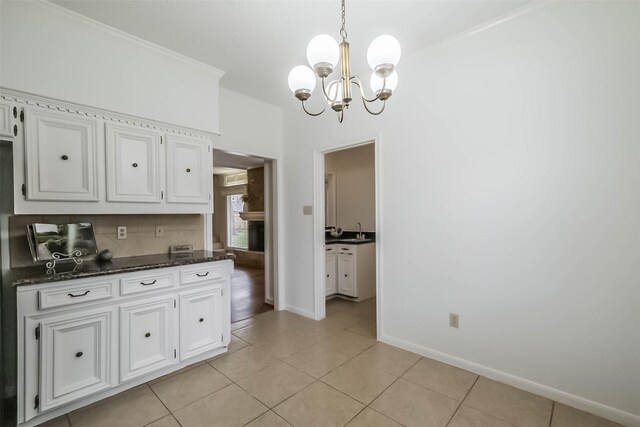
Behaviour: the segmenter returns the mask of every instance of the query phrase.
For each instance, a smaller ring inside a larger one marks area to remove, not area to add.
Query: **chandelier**
[[[390,98],[398,83],[398,76],[395,70],[401,55],[400,43],[391,35],[380,35],[372,41],[367,52],[368,63],[373,71],[370,80],[370,86],[374,95],[370,99],[365,96],[363,85],[359,77],[351,75],[350,56],[350,49],[345,28],[345,0],[342,0],[342,25],[340,31],[342,39],[340,45],[329,34],[319,34],[310,41],[307,47],[307,59],[311,68],[304,65],[298,65],[291,70],[288,77],[288,84],[295,97],[301,101],[303,110],[311,116],[318,116],[323,113],[328,105],[337,113],[339,122],[343,121],[344,110],[348,108],[352,98],[352,84],[358,87],[364,108],[372,115],[379,115],[384,111],[386,100]],[[305,103],[310,97],[316,86],[316,76],[321,79],[322,94],[327,102],[321,111],[314,113],[307,110]],[[338,63],[340,61],[340,77],[327,84],[326,80]],[[379,110],[374,111],[368,106],[375,102],[382,105]]]

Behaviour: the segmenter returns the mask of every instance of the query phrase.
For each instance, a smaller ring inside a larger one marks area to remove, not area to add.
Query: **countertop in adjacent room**
[[[12,286],[20,286],[97,276],[146,270],[157,268],[178,266],[224,260],[234,258],[233,254],[228,254],[223,251],[204,251],[200,250],[189,254],[160,254],[130,257],[116,258],[106,262],[86,261],[79,265],[71,261],[58,262],[54,270],[50,271],[44,263],[31,266],[15,268],[11,269]]]

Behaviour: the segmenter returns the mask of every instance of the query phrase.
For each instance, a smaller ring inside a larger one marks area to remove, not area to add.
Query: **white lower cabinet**
[[[366,300],[375,296],[376,286],[375,243],[355,244],[338,244],[326,245],[325,256],[325,287],[327,296],[332,295],[345,296],[358,301]]]
[[[71,316],[65,316],[43,319],[38,326],[40,337],[40,384],[39,407],[40,411],[48,410],[111,387],[115,384],[112,368],[112,363],[116,355],[112,336],[115,328],[115,311],[112,307],[100,310],[75,314]]]
[[[325,292],[326,296],[335,294],[337,291],[337,253],[333,247],[327,247],[325,254]]]
[[[177,350],[174,344],[175,333],[174,329],[177,324],[177,309],[173,295],[159,299],[146,300],[138,303],[124,305],[120,307],[121,327],[120,341],[121,351],[120,381],[127,381],[166,366],[173,364],[177,361]]]
[[[199,291],[184,292],[180,294],[180,355],[182,361],[222,345],[224,332],[223,325],[223,316],[221,315],[224,311],[223,291],[222,284],[211,289]]]
[[[170,267],[146,270],[142,273],[123,273],[96,278],[78,279],[17,287],[18,326],[18,425],[29,427],[199,361],[225,352],[230,341],[230,311],[229,292],[232,261],[224,260],[181,267]],[[87,298],[96,290],[104,291],[97,298]],[[69,297],[67,301],[58,296],[81,295],[87,299]],[[191,278],[193,272],[200,274],[200,281]],[[139,282],[150,286],[131,287]],[[41,304],[43,298],[54,303]]]

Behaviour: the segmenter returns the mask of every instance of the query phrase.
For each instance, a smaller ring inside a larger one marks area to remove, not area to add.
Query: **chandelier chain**
[[[345,28],[346,22],[345,16],[346,14],[345,0],[342,0],[341,4],[342,10],[342,25],[340,30],[340,34],[342,37],[343,41],[346,41],[347,37],[347,33]]]

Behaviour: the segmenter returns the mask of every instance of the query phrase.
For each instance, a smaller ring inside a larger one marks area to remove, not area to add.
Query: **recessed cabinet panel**
[[[335,252],[327,252],[325,255],[325,291],[326,295],[331,295],[337,293],[337,256]]]
[[[13,107],[9,104],[2,101],[0,104],[0,136],[10,137],[14,137],[12,126],[12,111]]]
[[[181,361],[223,345],[223,332],[224,308],[222,294],[222,286],[210,290],[185,293],[180,294],[180,347]]]
[[[37,108],[26,108],[25,113],[25,142],[27,177],[27,192],[26,196],[28,200],[71,201],[98,201],[98,174],[99,142],[98,129],[99,121],[93,118]]]
[[[357,297],[355,283],[355,260],[353,253],[341,252],[337,256],[338,270],[338,292],[348,296]]]
[[[173,297],[156,299],[121,307],[121,381],[126,381],[172,364],[176,361],[176,353],[174,345],[174,327],[176,323]]]
[[[164,172],[164,150],[161,142],[162,134],[154,130],[117,124],[108,123],[106,127],[107,177],[107,200],[111,202],[136,202],[161,203],[162,179]]]
[[[207,142],[181,136],[167,135],[167,203],[209,203],[212,181],[211,169],[212,165],[212,158]]]
[[[41,385],[40,412],[60,406],[77,399],[111,387],[113,384],[111,372],[112,350],[112,341],[111,336],[114,322],[113,309],[107,308],[103,311],[76,315],[71,318],[62,318],[46,319],[41,322],[40,357],[40,381]]]

